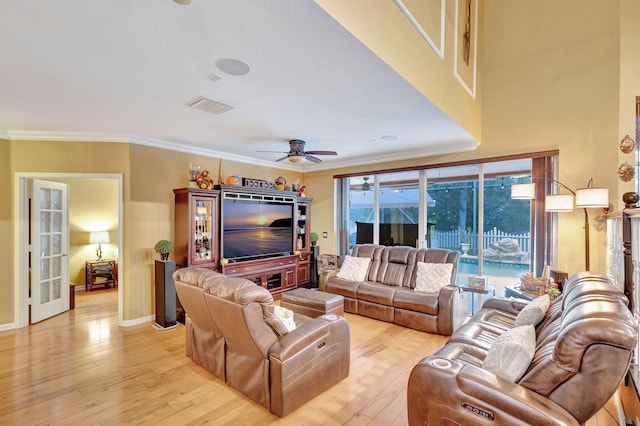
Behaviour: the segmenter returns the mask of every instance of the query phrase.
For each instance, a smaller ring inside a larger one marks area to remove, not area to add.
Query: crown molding
[[[431,146],[425,149],[394,154],[383,154],[375,156],[360,157],[356,159],[325,162],[315,164],[303,163],[304,167],[287,162],[277,163],[190,145],[188,141],[176,142],[135,135],[76,132],[15,131],[6,129],[7,139],[12,140],[79,142],[128,143],[190,154],[255,165],[275,169],[302,173],[360,166],[379,163],[412,159],[416,158],[472,151],[480,144],[476,141],[451,141],[435,146]],[[2,136],[2,130],[0,130],[0,139]]]
[[[125,134],[92,133],[88,132],[69,132],[47,131],[33,131],[11,130],[5,130],[11,140],[53,141],[90,142],[118,142],[120,143],[129,142],[129,136]]]
[[[399,161],[432,156],[474,151],[478,147],[480,143],[476,141],[469,142],[467,139],[463,141],[452,141],[436,146],[432,146],[427,149],[408,152],[399,153],[395,155],[391,154],[384,154],[376,156],[363,157],[351,160],[341,160],[327,164],[320,163],[309,167],[304,168],[303,172],[311,172],[349,167],[353,167],[395,161]]]
[[[6,130],[0,130],[0,139],[5,133],[7,139],[12,140],[71,142],[128,143],[190,154],[198,155],[243,163],[251,164],[275,169],[302,172],[304,168],[288,163],[276,163],[257,159],[189,145],[187,140],[180,143],[135,135],[81,132],[32,131]]]

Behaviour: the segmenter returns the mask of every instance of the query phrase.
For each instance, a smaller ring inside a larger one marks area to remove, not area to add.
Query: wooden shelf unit
[[[217,185],[212,191],[196,188],[186,188],[174,189],[175,199],[175,244],[174,255],[178,267],[194,266],[211,268],[227,275],[249,279],[266,288],[277,298],[281,292],[300,286],[309,284],[312,258],[310,235],[311,198],[298,197],[296,192],[261,188],[230,185]],[[236,193],[262,196],[268,199],[288,198],[294,200],[294,214],[293,223],[294,229],[293,242],[294,252],[289,255],[252,259],[220,264],[220,241],[221,237],[220,218],[221,201],[224,197],[225,191]],[[208,244],[204,244],[203,236],[207,236]]]

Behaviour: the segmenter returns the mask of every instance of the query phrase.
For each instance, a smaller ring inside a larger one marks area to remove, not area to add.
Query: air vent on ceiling
[[[202,96],[199,97],[187,103],[186,105],[203,111],[218,115],[233,109],[233,107],[214,100],[212,100]]]
[[[214,73],[214,74],[209,75],[208,78],[210,80],[216,82],[222,79],[222,77]]]

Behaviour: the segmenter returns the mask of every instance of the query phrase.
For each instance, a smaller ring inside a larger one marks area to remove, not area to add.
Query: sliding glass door
[[[369,243],[421,247],[438,247],[460,251],[458,283],[465,286],[470,275],[482,275],[487,277],[489,283],[496,285],[497,294],[501,294],[504,286],[516,284],[522,274],[532,271],[538,275],[539,266],[551,262],[555,249],[555,243],[549,232],[551,228],[548,216],[538,214],[530,200],[511,200],[511,185],[530,180],[545,170],[547,174],[555,165],[555,154],[539,157],[425,168],[418,170],[404,170],[365,175],[338,177],[339,199],[348,200],[348,206],[343,205],[344,212],[348,211],[348,233],[340,230],[341,246],[350,248],[355,244]],[[348,191],[348,198],[341,195],[344,191]]]

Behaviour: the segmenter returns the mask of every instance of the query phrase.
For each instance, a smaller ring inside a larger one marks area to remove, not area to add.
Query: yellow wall
[[[118,231],[119,227],[118,218],[118,181],[114,179],[97,179],[93,178],[77,179],[60,179],[54,178],[50,180],[67,184],[69,188],[69,243],[70,247],[69,260],[69,278],[71,282],[83,288],[85,284],[85,261],[96,259],[97,244],[89,244],[89,232],[94,231],[109,231],[109,243],[102,244],[103,258],[108,259],[118,259]]]
[[[385,0],[314,0],[328,13],[432,102],[479,141],[481,134],[481,92],[477,89],[475,98],[463,87],[454,75],[454,40],[460,40],[462,29],[458,27],[458,35],[454,34],[454,18],[456,1],[444,1],[446,11],[444,49],[444,59],[441,59],[422,37],[393,1]],[[433,39],[440,28],[432,28],[439,19],[433,18],[426,19],[424,15],[431,14],[439,18],[441,2],[435,1],[404,0],[404,4]],[[458,61],[457,72],[470,88],[474,87],[472,79],[473,60],[468,67],[461,62],[461,46],[457,52]],[[455,0],[460,2],[459,17],[465,12],[466,0]],[[478,67],[476,88],[481,86],[481,71]],[[481,20],[482,14],[481,7],[479,14]]]
[[[157,255],[153,251],[154,244],[160,239],[173,239],[173,188],[183,187],[188,184],[189,163],[201,164],[217,179],[219,166],[222,176],[233,174],[271,180],[282,174],[290,183],[302,178],[300,174],[256,165],[225,161],[220,165],[219,159],[181,153],[132,144],[115,143],[27,141],[12,141],[0,140],[0,183],[4,189],[0,194],[0,238],[13,247],[13,230],[16,224],[13,218],[14,173],[106,173],[123,175],[123,197],[124,219],[122,224],[124,239],[123,248],[117,247],[121,265],[125,265],[120,271],[123,296],[123,319],[128,322],[154,315],[153,261]],[[5,272],[0,280],[0,292],[6,296],[0,299],[0,325],[12,323],[14,319],[13,292],[13,275],[14,253],[8,248],[8,256],[0,256],[0,264]],[[111,229],[111,236],[116,241],[118,227]],[[78,194],[85,194],[90,188],[77,189]],[[78,278],[75,264],[71,277]],[[83,185],[70,179],[67,183]],[[110,194],[117,190],[109,186]]]
[[[14,300],[13,277],[13,264],[14,260],[13,251],[13,207],[10,150],[11,144],[8,140],[0,139],[0,186],[3,190],[0,190],[0,241],[3,247],[0,257],[0,270],[4,272],[0,276],[0,291],[2,295],[0,298],[0,326],[13,322],[13,306]]]
[[[622,53],[626,56],[621,60],[620,37],[621,22],[626,22],[630,30],[640,16],[637,5],[630,0],[623,0],[623,14],[617,1],[582,0],[521,2],[509,0],[481,1],[481,35],[479,51],[481,56],[482,98],[481,144],[475,152],[433,157],[331,171],[336,174],[396,167],[403,167],[556,149],[560,152],[560,180],[572,189],[584,187],[591,177],[596,185],[610,188],[610,200],[618,211],[621,207],[620,195],[625,189],[617,178],[618,148],[620,128],[630,129],[634,111],[628,100],[624,100],[625,108],[620,110],[620,99],[638,95],[638,82],[633,73],[637,66],[637,34]],[[559,258],[557,268],[571,272],[584,269],[583,216],[581,211],[559,214]],[[367,7],[351,8],[359,2],[340,2],[336,0],[316,0],[356,35],[364,34],[369,16],[376,23],[380,16],[393,13],[380,2],[367,2]],[[591,269],[601,271],[606,269],[605,234],[592,227],[601,212],[591,210]],[[390,50],[410,61],[416,54],[399,40],[390,46],[395,39],[389,38],[372,47],[373,39],[367,35],[367,44],[373,51]],[[305,174],[305,179],[323,188],[332,185],[325,172]],[[316,214],[312,228],[329,226],[333,223],[323,218],[320,224]],[[331,201],[322,197],[315,197],[314,203],[334,206]],[[425,79],[433,77],[432,67],[421,67]],[[628,62],[621,80],[626,84],[621,84],[620,65]],[[457,114],[451,116],[462,125],[467,127]],[[335,235],[332,239],[335,248]]]
[[[379,0],[356,0],[348,3],[335,0],[316,0],[370,47],[472,134],[481,140],[480,148],[470,153],[430,157],[300,175],[275,169],[209,158],[131,144],[107,143],[0,141],[0,183],[5,190],[0,191],[0,239],[13,242],[13,177],[16,172],[120,173],[124,175],[124,246],[119,250],[124,263],[123,278],[124,320],[133,320],[153,315],[153,246],[157,240],[173,237],[173,188],[186,186],[189,163],[202,164],[217,179],[219,166],[223,177],[232,174],[272,180],[281,173],[290,183],[300,178],[313,202],[311,230],[320,234],[327,231],[330,238],[318,242],[323,253],[335,253],[333,174],[432,164],[552,149],[560,150],[560,181],[573,188],[584,186],[591,177],[596,185],[608,187],[616,210],[620,209],[620,194],[630,189],[616,177],[617,167],[623,159],[618,150],[618,142],[627,133],[634,134],[634,98],[640,91],[640,83],[634,75],[638,65],[637,48],[640,37],[635,24],[640,16],[640,8],[634,0],[603,1],[583,0],[520,2],[493,0],[480,2],[481,34],[480,41],[482,98],[472,100],[451,75],[451,53],[445,52],[444,63],[425,54],[404,18],[391,2]],[[582,215],[577,211],[560,215],[560,269],[572,272],[583,268]],[[13,271],[14,255],[9,248],[7,256],[0,256],[0,266],[4,272],[0,281],[0,325],[13,322]],[[605,270],[604,232],[592,229],[592,270]],[[387,26],[396,23],[403,37],[389,37],[396,30]],[[447,19],[447,41],[453,24]],[[446,2],[448,14],[453,2]],[[592,224],[599,212],[593,211]]]

